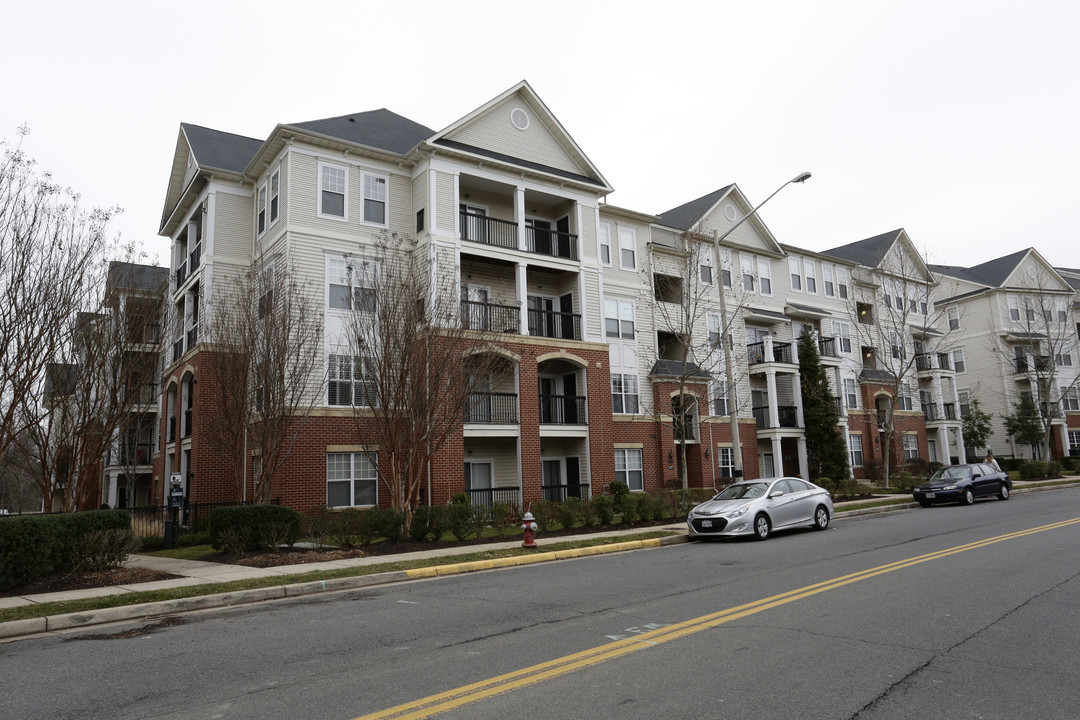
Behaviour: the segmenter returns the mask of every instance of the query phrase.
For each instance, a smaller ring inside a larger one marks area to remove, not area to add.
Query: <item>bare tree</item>
[[[652,408],[642,408],[672,428],[678,449],[680,482],[683,489],[689,488],[686,440],[694,440],[698,421],[702,414],[702,401],[708,402],[710,394],[719,397],[727,415],[735,410],[731,400],[737,395],[738,379],[729,388],[727,379],[721,379],[725,372],[725,359],[721,342],[732,343],[732,329],[746,298],[739,286],[732,287],[730,255],[720,257],[721,268],[716,266],[712,234],[687,231],[672,237],[670,243],[653,243],[645,271],[646,304],[652,308],[657,336],[653,369],[655,375],[669,379],[678,387],[671,405],[667,407],[653,395]],[[720,313],[719,292],[726,293],[725,313]],[[733,362],[734,368],[745,370],[745,363]]]
[[[876,405],[864,416],[868,432],[879,434],[882,451],[882,481],[889,488],[898,410],[914,410],[915,397],[919,390],[917,371],[950,368],[947,352],[953,340],[944,307],[935,307],[933,299],[938,282],[917,256],[913,247],[897,241],[876,268],[856,270],[855,301],[851,318],[860,346],[863,380],[887,391],[876,396]],[[934,409],[922,408],[930,417],[938,417],[933,413],[944,412],[933,400]],[[897,457],[901,456],[904,449],[898,448]]]
[[[76,193],[57,184],[49,173],[39,171],[35,162],[22,151],[21,141],[13,146],[4,141],[0,170],[0,290],[5,301],[0,304],[0,461],[17,436],[40,415],[24,412],[41,391],[46,367],[71,343],[76,312],[89,310],[100,290],[99,280],[110,246],[105,227],[118,208],[83,210]],[[18,132],[22,138],[29,133],[24,125]]]
[[[359,438],[378,447],[376,469],[379,481],[388,494],[391,507],[404,512],[407,524],[420,500],[430,463],[452,434],[460,433],[467,412],[491,393],[486,380],[499,370],[501,359],[482,331],[466,329],[471,323],[467,313],[462,312],[457,277],[433,277],[433,259],[409,237],[387,232],[357,255],[346,258],[343,277],[333,279],[331,292],[339,292],[347,310],[340,335],[331,338],[328,389],[330,405],[352,405]]]
[[[275,477],[288,458],[303,427],[319,400],[323,374],[322,349],[323,319],[319,309],[284,259],[260,254],[249,269],[234,280],[207,319],[208,335],[214,355],[214,371],[204,378],[210,399],[208,438],[229,459],[238,503],[244,498],[246,457],[253,454],[253,500],[258,503],[270,502]]]
[[[1055,424],[1063,421],[1065,409],[1080,410],[1080,368],[1074,365],[1077,345],[1076,325],[1072,309],[1072,292],[1046,267],[1032,263],[1028,267],[1034,272],[1025,274],[1020,285],[1006,295],[1008,315],[1003,332],[991,333],[991,338],[1005,365],[1005,374],[1029,382],[1031,390],[1021,391],[1019,400],[1014,407],[1029,400],[1042,432],[1039,444],[1042,459],[1050,459],[1051,433]]]

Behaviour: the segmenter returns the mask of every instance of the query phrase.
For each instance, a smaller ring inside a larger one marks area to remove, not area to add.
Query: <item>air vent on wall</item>
[[[525,110],[520,108],[513,108],[510,113],[510,119],[513,126],[519,130],[525,130],[529,127],[530,121],[529,116]]]

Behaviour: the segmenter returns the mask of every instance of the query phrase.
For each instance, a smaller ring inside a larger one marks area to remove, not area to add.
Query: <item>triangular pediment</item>
[[[1072,292],[1074,288],[1032,247],[1015,266],[1002,285],[1007,288],[1017,288],[1031,291],[1062,292]]]
[[[923,258],[907,234],[905,230],[901,229],[897,232],[895,239],[884,255],[877,267],[881,272],[905,278],[909,280],[916,279],[922,283],[935,283],[936,280]]]
[[[743,194],[736,184],[732,184],[692,226],[693,231],[710,236],[724,237],[723,244],[760,253],[775,255],[784,255],[783,251],[776,239],[757,213],[750,215],[754,207]]]
[[[611,190],[608,183],[529,85],[524,81],[442,130],[429,140],[431,144],[460,152],[488,158],[501,164],[516,165],[524,169],[550,174],[569,180],[590,184],[607,191]]]
[[[163,229],[182,195],[184,189],[197,171],[197,164],[192,154],[191,148],[182,127],[178,135],[173,157],[164,207],[158,229]]]

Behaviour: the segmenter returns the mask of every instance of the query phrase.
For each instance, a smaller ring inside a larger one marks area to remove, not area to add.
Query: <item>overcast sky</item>
[[[891,2],[611,2],[478,3],[362,2],[51,2],[36,0],[3,8],[5,69],[0,75],[0,137],[14,140],[21,122],[31,126],[23,148],[91,205],[120,205],[125,211],[111,227],[164,263],[169,243],[156,235],[180,122],[188,122],[262,139],[280,122],[296,122],[385,107],[437,131],[525,78],[615,189],[608,203],[657,214],[735,181],[754,204],[802,170],[813,172],[811,181],[784,189],[760,214],[780,242],[819,251],[903,227],[932,263],[972,265],[1033,245],[1056,265],[1080,267],[1080,98],[1078,92],[1080,4],[1066,0]]]

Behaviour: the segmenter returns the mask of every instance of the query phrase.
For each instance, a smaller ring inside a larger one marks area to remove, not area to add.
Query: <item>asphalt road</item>
[[[765,544],[748,541],[699,543],[394,585],[368,590],[186,615],[174,626],[118,625],[0,644],[0,716],[15,718],[380,718],[423,717],[480,720],[520,716],[542,718],[1076,718],[1080,711],[1080,491],[1060,490],[978,502],[974,507],[946,506],[836,521],[828,532],[796,531],[776,535]]]

